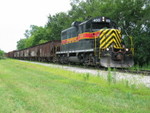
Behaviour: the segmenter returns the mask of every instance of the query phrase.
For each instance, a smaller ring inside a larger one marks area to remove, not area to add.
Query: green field
[[[126,81],[118,83],[109,79],[105,80],[98,75],[94,77],[89,74],[80,74],[63,70],[61,69],[49,67],[19,61],[15,60],[7,59],[5,60],[0,60],[0,113],[108,113],[127,113],[131,112],[136,113],[146,113],[150,112],[150,89],[143,86],[137,86],[134,84],[130,84]]]

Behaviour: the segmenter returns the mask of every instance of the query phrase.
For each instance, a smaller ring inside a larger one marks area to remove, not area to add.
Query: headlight
[[[109,51],[109,48],[106,48],[107,51]]]
[[[103,23],[105,20],[105,18],[103,16],[102,19]]]
[[[129,49],[127,48],[124,50],[129,51]]]

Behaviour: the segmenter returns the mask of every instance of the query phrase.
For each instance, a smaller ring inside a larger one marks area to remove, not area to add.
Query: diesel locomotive
[[[73,22],[71,27],[62,31],[61,34],[61,41],[51,41],[38,45],[20,50],[13,51],[8,53],[7,56],[13,58],[29,60],[45,61],[63,63],[61,64],[75,63],[82,64],[86,66],[94,66],[111,67],[124,68],[133,66],[134,62],[133,60],[134,50],[133,46],[132,37],[128,36],[130,41],[126,44],[123,40],[123,36],[120,29],[117,26],[110,18],[104,17],[95,17],[97,18],[92,18],[87,20],[83,22],[79,22],[77,21]],[[130,47],[126,47],[129,46],[130,44]]]
[[[73,22],[71,27],[62,31],[61,34],[61,51],[56,52],[56,54],[59,60],[59,62],[63,63],[67,63],[71,62],[80,63],[87,66],[90,65],[106,67],[116,67],[121,68],[130,67],[134,65],[133,56],[134,52],[133,47],[129,48],[126,48],[126,46],[123,41],[122,37],[121,30],[119,30],[116,24],[110,18],[104,17],[97,17],[85,21],[83,22]],[[131,42],[132,42],[132,40],[130,36],[129,38]]]

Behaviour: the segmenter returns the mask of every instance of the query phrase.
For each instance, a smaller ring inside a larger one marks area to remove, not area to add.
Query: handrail
[[[133,57],[134,55],[134,49],[133,38],[134,37],[130,36],[129,37],[131,44],[131,50]]]

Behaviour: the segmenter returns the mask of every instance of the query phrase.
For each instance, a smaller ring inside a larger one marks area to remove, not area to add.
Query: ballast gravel
[[[119,72],[111,71],[111,74],[113,78],[115,78],[116,81],[127,81],[131,84],[141,84],[145,85],[145,86],[150,88],[150,76],[145,76],[141,74],[137,74],[123,73]],[[48,66],[56,68],[60,68],[62,69],[71,71],[79,73],[88,73],[94,76],[99,76],[97,75],[104,77],[106,79],[107,79],[108,73],[108,71],[101,70],[99,69],[90,69],[79,67],[71,66],[67,66],[55,64],[51,64],[38,62],[25,61],[21,60],[19,61],[28,62],[41,65]]]

